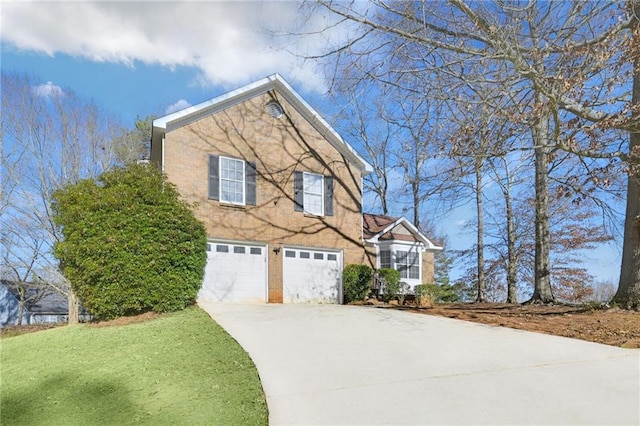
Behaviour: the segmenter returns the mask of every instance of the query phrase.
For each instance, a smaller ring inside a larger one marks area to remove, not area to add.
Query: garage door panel
[[[330,251],[287,248],[285,250],[283,273],[283,295],[285,303],[339,303],[341,296],[342,273],[341,262],[341,253]]]
[[[208,257],[202,289],[199,294],[200,299],[213,301],[250,303],[257,302],[264,303],[266,299],[266,247],[237,243],[210,243],[207,252]]]

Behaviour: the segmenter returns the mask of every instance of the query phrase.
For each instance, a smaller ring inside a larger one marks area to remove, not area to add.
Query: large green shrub
[[[180,200],[178,192],[154,166],[136,164],[104,173],[96,180],[84,180],[54,192],[53,206],[56,223],[61,226],[64,239],[55,246],[54,253],[59,260],[64,274],[87,309],[98,319],[107,319],[149,311],[162,312],[179,310],[194,302],[202,281],[206,259],[206,236],[204,225],[195,218],[190,205]]]
[[[374,272],[372,268],[366,265],[354,264],[350,264],[345,266],[343,273],[343,295],[344,303],[349,303],[355,301],[360,301],[365,299],[371,289],[371,283]]]
[[[399,271],[389,268],[382,268],[378,270],[378,274],[379,278],[383,281],[383,289],[382,300],[387,303],[397,297],[400,287],[400,280],[401,276]]]

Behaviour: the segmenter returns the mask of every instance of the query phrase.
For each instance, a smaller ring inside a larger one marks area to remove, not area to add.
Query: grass
[[[256,369],[249,357],[233,339],[204,312],[196,307],[141,323],[98,328],[85,325],[62,327],[0,340],[0,425],[125,425],[132,424],[167,425],[171,424],[210,425],[266,425],[268,416],[265,399]]]

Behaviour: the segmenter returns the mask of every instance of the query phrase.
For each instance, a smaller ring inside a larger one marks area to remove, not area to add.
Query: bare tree
[[[3,170],[14,179],[15,185],[0,218],[4,232],[2,242],[6,255],[3,261],[20,276],[36,271],[43,275],[45,270],[51,276],[45,281],[69,299],[69,323],[78,322],[78,302],[70,285],[59,272],[58,266],[51,252],[54,243],[62,237],[59,229],[53,221],[50,204],[53,191],[67,184],[76,182],[80,179],[97,176],[115,163],[111,145],[117,135],[122,133],[120,126],[92,103],[84,101],[71,92],[49,83],[43,84],[33,77],[2,72],[2,118],[3,148],[13,154],[4,158]]]
[[[526,215],[518,215],[514,191],[516,187],[521,187],[527,173],[526,166],[530,161],[527,151],[513,154],[511,159],[507,155],[497,157],[488,163],[488,169],[491,181],[497,184],[504,203],[504,208],[497,209],[497,213],[490,218],[496,224],[497,232],[489,233],[491,238],[497,240],[498,244],[489,247],[497,257],[497,263],[504,268],[507,292],[506,303],[518,303],[518,273],[521,268],[522,247],[520,235],[529,233],[522,227],[526,225]],[[489,269],[493,269],[498,265],[490,265]]]
[[[450,0],[446,2],[406,3],[369,2],[365,8],[361,4],[326,1],[315,3],[339,18],[338,24],[348,25],[352,36],[339,46],[331,46],[320,58],[334,57],[338,69],[350,67],[360,70],[363,78],[393,84],[398,80],[397,75],[421,75],[425,81],[436,72],[469,85],[479,82],[500,86],[508,82],[504,94],[521,106],[511,117],[515,122],[527,124],[531,129],[531,137],[519,149],[532,149],[535,154],[536,222],[535,269],[535,288],[531,302],[552,302],[549,227],[549,177],[550,157],[556,149],[579,155],[602,159],[604,164],[612,158],[630,159],[616,149],[615,138],[609,139],[611,143],[593,143],[593,137],[576,138],[575,128],[579,126],[582,136],[588,135],[589,126],[581,123],[569,130],[572,116],[598,123],[601,129],[628,128],[632,125],[624,92],[630,92],[623,54],[627,37],[634,20],[633,14],[620,8],[616,1],[584,2],[580,1],[511,3],[497,2],[467,2],[463,0]],[[382,57],[397,66],[377,66]],[[415,93],[415,88],[404,86],[407,94]]]
[[[353,146],[358,148],[361,152],[365,153],[365,157],[372,166],[373,172],[364,178],[364,190],[374,194],[381,207],[382,214],[389,215],[389,201],[391,186],[391,176],[398,167],[397,159],[393,154],[393,149],[397,138],[398,128],[392,124],[390,118],[391,113],[390,109],[394,107],[385,103],[386,93],[384,92],[370,103],[364,103],[356,96],[352,94],[348,104],[337,119],[344,135],[348,137]]]
[[[622,264],[619,286],[613,300],[623,306],[640,310],[640,131],[636,125],[630,133],[629,153],[631,165],[628,172],[627,197]],[[634,19],[633,24],[632,43],[630,49],[630,58],[633,63],[634,70],[633,75],[632,119],[637,118],[640,105],[640,1],[633,1],[630,6]]]
[[[592,300],[597,302],[604,303],[609,303],[613,298],[616,292],[617,288],[616,284],[614,282],[606,280],[598,281],[593,284],[593,293],[591,297]]]
[[[123,164],[135,163],[141,161],[146,161],[150,159],[151,128],[153,120],[158,117],[152,115],[143,118],[137,117],[134,124],[134,129],[127,131],[123,131],[121,135],[115,138],[113,142],[113,148],[114,156],[118,163]]]
[[[52,289],[42,284],[37,270],[40,258],[46,253],[42,253],[44,242],[32,228],[22,228],[27,234],[16,233],[17,229],[13,228],[4,231],[2,238],[2,278],[3,282],[15,296],[18,301],[18,325],[23,325],[24,311],[44,298]]]

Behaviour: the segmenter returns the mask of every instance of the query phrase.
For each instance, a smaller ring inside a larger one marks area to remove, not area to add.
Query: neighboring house
[[[208,261],[199,298],[204,300],[278,303],[287,302],[318,302],[341,303],[343,265],[351,263],[377,265],[378,242],[365,242],[363,237],[362,178],[373,170],[280,76],[276,74],[211,100],[154,120],[152,129],[151,162],[159,166],[188,202],[195,203],[196,214],[205,224],[209,242],[207,246]],[[426,277],[433,268],[422,261],[421,275]],[[427,250],[435,247],[424,238],[414,244],[416,248],[422,243]]]
[[[9,289],[11,283],[5,280],[0,280],[0,327],[4,327],[19,324],[19,319],[20,303],[18,299]],[[25,310],[23,310],[22,319],[22,324],[28,324],[29,313]]]
[[[43,323],[59,323],[68,321],[68,301],[66,297],[48,288],[32,283],[28,283],[21,286],[25,292],[23,296],[24,304],[22,316],[22,324],[25,325]],[[19,287],[12,282],[7,280],[1,280],[0,285],[0,327],[4,327],[19,324],[20,299]],[[80,321],[87,321],[91,318],[81,306]]]

